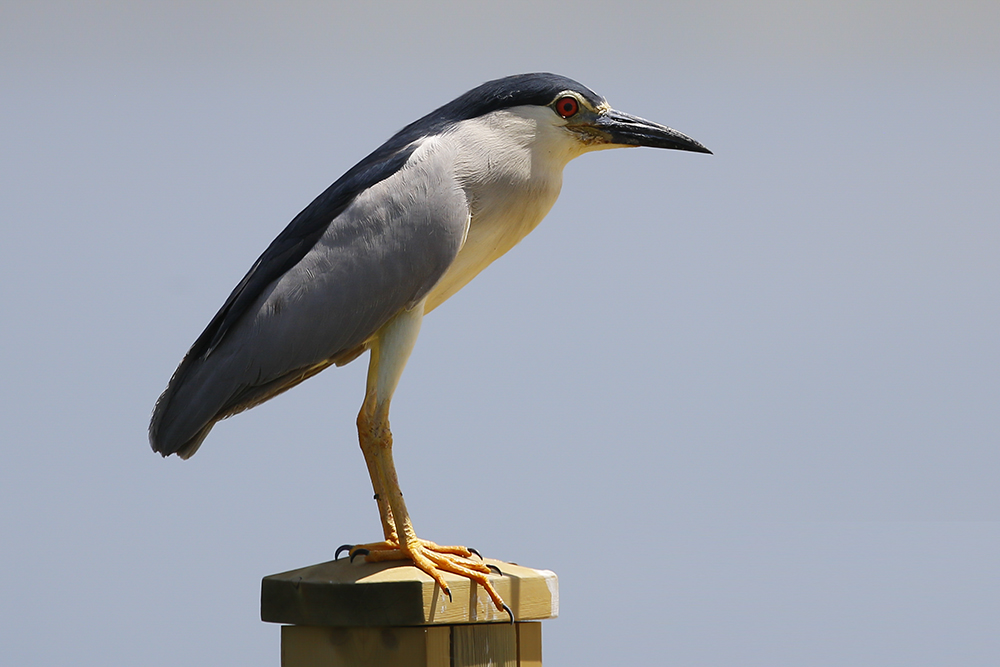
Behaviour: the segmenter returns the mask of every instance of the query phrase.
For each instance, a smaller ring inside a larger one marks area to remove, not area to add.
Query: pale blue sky
[[[324,374],[266,405],[218,425],[195,459],[164,461],[150,451],[144,433],[153,403],[185,351],[268,242],[327,185],[401,126],[485,80],[515,72],[549,70],[579,79],[625,111],[668,124],[709,145],[714,157],[650,150],[611,151],[582,157],[567,167],[562,197],[540,229],[427,319],[393,405],[397,467],[419,533],[560,574],[563,616],[544,625],[546,665],[996,665],[1000,658],[1000,375],[1000,89],[997,3],[830,2],[698,3],[445,3],[432,8],[354,3],[5,3],[0,10],[0,275],[3,459],[0,472],[0,653],[9,664],[278,665],[278,629],[259,621],[259,580],[264,575],[327,560],[339,544],[378,537],[378,519],[353,425],[364,387],[364,360]]]

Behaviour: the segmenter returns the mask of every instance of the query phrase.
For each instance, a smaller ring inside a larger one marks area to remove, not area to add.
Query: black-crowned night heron
[[[363,553],[368,561],[409,559],[450,595],[440,572],[463,574],[483,586],[499,609],[507,609],[487,577],[491,571],[466,548],[440,546],[416,537],[397,479],[388,419],[390,401],[415,342],[423,316],[446,300],[538,226],[559,195],[564,165],[586,152],[617,147],[644,146],[710,153],[703,145],[668,127],[613,110],[604,99],[576,81],[554,74],[524,74],[487,82],[407,126],[342,176],[291,221],[258,259],[187,353],[155,405],[149,432],[152,448],[163,455],[193,456],[216,422],[266,401],[332,365],[345,365],[366,351],[371,352],[365,397],[357,421],[361,448],[369,470],[381,518],[384,541],[351,547],[351,557]]]

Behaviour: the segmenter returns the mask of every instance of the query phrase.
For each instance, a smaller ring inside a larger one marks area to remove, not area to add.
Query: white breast
[[[453,142],[457,161],[456,169],[471,207],[471,218],[466,240],[455,261],[430,293],[424,312],[432,310],[459,290],[490,264],[519,242],[539,224],[557,199],[561,186],[563,169],[568,161],[581,153],[579,143],[566,131],[552,122],[554,115],[550,109],[539,107],[515,107],[457,124],[442,140]]]

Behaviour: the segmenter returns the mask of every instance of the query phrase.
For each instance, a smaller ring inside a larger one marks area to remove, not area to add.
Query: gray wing
[[[149,435],[153,449],[166,456],[174,452],[186,459],[195,452],[216,421],[259,404],[335,363],[346,363],[360,354],[374,334],[397,313],[418,303],[445,273],[460,249],[470,219],[465,194],[455,181],[451,154],[440,146],[425,145],[413,152],[400,170],[359,192],[296,263],[268,283],[220,337],[207,330],[184,359],[155,407]],[[250,272],[269,272],[267,252]],[[239,286],[226,304],[239,297]],[[210,339],[211,345],[200,345],[202,338]]]

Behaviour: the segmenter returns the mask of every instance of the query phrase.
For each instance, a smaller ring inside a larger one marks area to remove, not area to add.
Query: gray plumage
[[[527,74],[488,82],[411,124],[346,173],[295,218],[259,258],[185,356],[154,408],[149,434],[152,448],[164,456],[176,453],[184,459],[193,455],[217,421],[259,404],[328,367],[350,362],[371,346],[383,328],[400,313],[416,308],[428,313],[516,243],[540,222],[558,195],[564,163],[586,151],[618,146],[645,145],[708,152],[702,145],[666,127],[611,110],[603,99],[577,82],[552,74]],[[569,90],[580,112],[567,119],[553,106]]]

